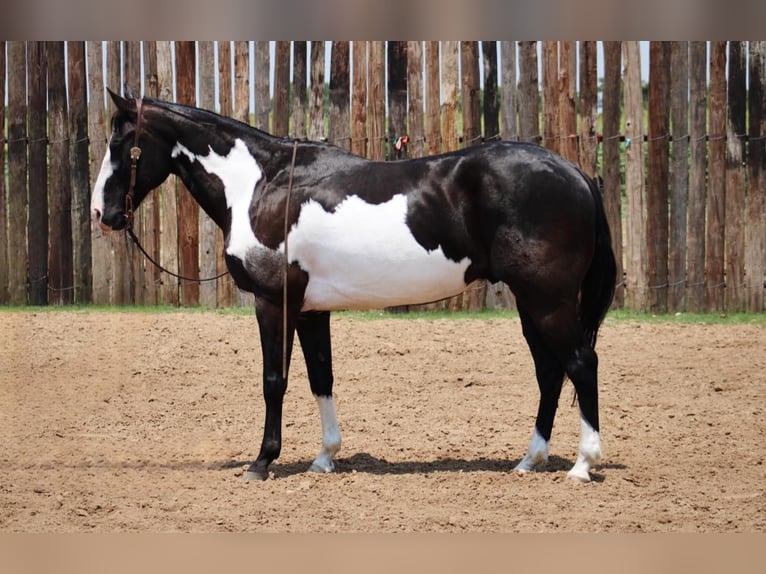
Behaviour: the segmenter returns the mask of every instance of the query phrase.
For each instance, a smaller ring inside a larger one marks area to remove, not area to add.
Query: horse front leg
[[[309,312],[300,316],[297,323],[297,330],[305,360],[311,389],[319,408],[322,427],[322,446],[319,454],[310,467],[310,472],[332,472],[335,467],[333,460],[341,446],[341,436],[339,430],[332,391],[333,386],[332,356],[330,330],[330,312]]]
[[[287,332],[284,332],[282,307],[257,298],[256,303],[256,314],[259,328],[263,359],[263,395],[266,407],[263,437],[260,452],[255,462],[250,465],[246,474],[247,480],[264,480],[268,478],[268,468],[272,461],[279,457],[281,450],[281,440],[283,400],[287,387],[287,372],[283,373],[283,337],[287,337],[286,356],[288,368],[294,339],[296,313],[288,309]]]

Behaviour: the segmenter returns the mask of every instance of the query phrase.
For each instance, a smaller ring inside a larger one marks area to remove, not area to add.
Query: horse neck
[[[188,190],[203,209],[225,233],[229,223],[228,209],[231,196],[227,201],[227,193],[236,196],[246,193],[252,193],[253,187],[263,174],[262,161],[268,158],[268,152],[260,149],[268,144],[269,135],[226,120],[216,115],[204,116],[204,124],[183,118],[178,121],[168,139],[171,143],[172,172],[179,176]],[[256,170],[262,175],[254,180],[247,177],[248,171]],[[259,136],[264,136],[264,142],[258,141]],[[251,150],[255,150],[256,159]]]
[[[207,173],[198,162],[188,163],[179,157],[175,157],[172,172],[179,177],[190,194],[207,215],[211,217],[218,227],[225,230],[226,224],[226,203],[224,191],[220,182],[210,183],[209,178],[206,182],[204,177]]]

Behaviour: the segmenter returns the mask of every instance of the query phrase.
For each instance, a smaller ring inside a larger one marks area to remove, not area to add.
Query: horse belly
[[[466,258],[458,262],[446,258],[440,247],[429,252],[417,242],[406,223],[407,204],[405,195],[396,195],[388,202],[381,204],[368,204],[356,196],[349,197],[332,212],[325,211],[318,203],[311,201],[303,205],[300,218],[289,234],[289,256],[291,262],[297,262],[309,277],[302,310],[326,310],[380,308],[397,305],[430,302],[460,293],[466,288],[465,272],[471,261]]]

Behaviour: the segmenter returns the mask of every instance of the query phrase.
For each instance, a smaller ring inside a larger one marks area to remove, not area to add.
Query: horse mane
[[[211,111],[206,109],[180,103],[176,103],[144,96],[144,103],[169,111],[193,123],[233,129],[237,131],[243,131],[251,135],[255,134],[259,138],[275,144],[292,145],[297,138],[302,145],[314,146],[318,148],[331,148],[346,151],[331,143],[303,138],[279,137],[240,120]]]

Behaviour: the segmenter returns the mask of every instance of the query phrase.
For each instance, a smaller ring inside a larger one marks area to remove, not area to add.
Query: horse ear
[[[129,102],[124,98],[107,87],[106,89],[112,100],[118,109],[123,110],[127,109],[129,106]]]

